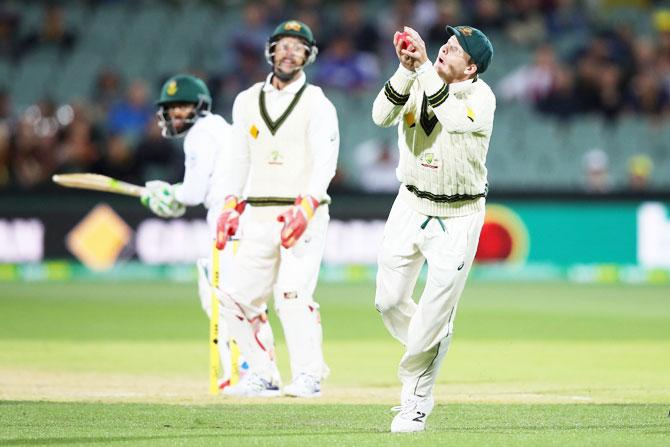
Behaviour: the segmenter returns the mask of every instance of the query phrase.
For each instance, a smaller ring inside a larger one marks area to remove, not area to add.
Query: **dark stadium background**
[[[491,205],[499,205],[498,213],[490,212],[482,238],[475,278],[542,279],[619,282],[670,282],[670,223],[667,214],[670,193],[670,9],[656,1],[484,0],[460,1],[394,1],[340,2],[320,0],[247,2],[231,1],[72,0],[68,1],[4,1],[0,3],[0,241],[0,259],[5,280],[53,278],[51,264],[77,266],[64,241],[67,235],[97,203],[108,203],[136,233],[120,254],[116,269],[136,267],[140,224],[156,218],[130,198],[58,188],[49,181],[53,173],[96,172],[139,184],[155,179],[179,182],[184,169],[180,141],[160,138],[153,104],[163,80],[178,72],[191,72],[205,79],[214,97],[214,111],[229,119],[233,97],[252,83],[264,79],[269,68],[263,57],[263,45],[277,22],[294,16],[313,28],[320,50],[316,65],[308,69],[309,81],[322,87],[337,108],[342,134],[337,176],[331,184],[333,229],[325,267],[358,264],[374,269],[375,236],[398,190],[394,175],[397,152],[395,131],[376,128],[370,118],[371,101],[397,64],[390,41],[393,32],[406,23],[420,31],[433,55],[444,39],[444,24],[471,24],[487,32],[496,48],[492,66],[483,77],[497,93],[498,105],[488,160]],[[164,229],[153,235],[155,245],[173,245],[176,222],[161,221],[151,228]],[[184,222],[202,220],[203,208],[190,209]],[[189,263],[192,259],[167,258],[165,262]],[[64,280],[78,275],[57,270]]]

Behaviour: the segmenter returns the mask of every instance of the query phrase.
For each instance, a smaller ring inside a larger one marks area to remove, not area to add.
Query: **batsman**
[[[231,127],[224,118],[211,112],[212,99],[206,84],[200,79],[191,75],[181,74],[168,79],[163,85],[157,102],[159,123],[164,138],[183,138],[183,148],[185,156],[185,170],[183,182],[172,185],[161,180],[147,181],[141,201],[157,215],[166,218],[182,217],[187,206],[194,206],[202,204],[208,209],[207,220],[214,240],[216,222],[220,209],[213,207],[214,197],[212,186],[217,175],[221,173],[220,164],[223,158],[223,152],[229,150]],[[225,277],[230,270],[230,265],[233,261],[233,251],[232,247],[224,252],[213,252],[212,259],[203,258],[198,260],[198,288],[202,308],[211,320],[211,292],[214,273],[213,266],[218,266],[217,276]],[[217,344],[221,366],[220,389],[228,386],[238,366],[231,355],[228,331],[223,318],[219,317]],[[266,336],[268,349],[274,349],[271,331]]]
[[[336,110],[321,89],[308,83],[303,68],[316,61],[317,49],[312,30],[302,22],[292,20],[280,24],[267,41],[265,55],[273,69],[264,82],[257,83],[237,96],[233,108],[233,128],[230,157],[223,165],[228,173],[217,177],[223,184],[215,189],[223,194],[224,212],[218,217],[217,240],[219,248],[224,248],[231,236],[238,235],[240,242],[232,272],[224,282],[222,301],[228,326],[242,353],[250,363],[250,372],[236,385],[224,390],[225,394],[240,396],[275,396],[281,394],[278,385],[272,378],[272,356],[259,332],[267,324],[263,309],[269,297],[273,295],[276,312],[282,324],[290,357],[292,380],[283,390],[285,395],[297,397],[315,397],[321,395],[321,381],[328,372],[322,354],[322,331],[318,304],[313,299],[325,244],[326,229],[329,221],[327,188],[335,173],[339,146],[339,133]]]
[[[481,77],[491,62],[493,49],[489,39],[478,29],[467,26],[446,26],[445,43],[438,50],[434,64],[428,58],[424,42],[416,31],[408,27],[394,37],[394,44],[399,63],[398,69],[380,91],[373,104],[372,115],[374,122],[381,127],[397,126],[400,161],[396,172],[401,185],[387,221],[379,254],[375,304],[389,332],[405,346],[406,350],[400,362],[398,374],[402,384],[401,403],[391,424],[391,432],[414,432],[423,430],[434,405],[433,390],[438,373],[451,341],[456,309],[475,255],[484,218],[486,197],[488,188],[485,162],[492,130],[496,103],[494,94]],[[427,280],[418,304],[411,297],[422,266],[428,262]]]

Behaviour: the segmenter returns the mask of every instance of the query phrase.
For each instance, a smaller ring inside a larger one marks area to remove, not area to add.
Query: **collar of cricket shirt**
[[[295,94],[301,89],[306,82],[306,75],[302,70],[301,72],[296,80],[286,86],[286,87],[280,91]],[[269,73],[266,79],[262,89],[266,92],[279,91],[272,84],[272,79],[273,73]]]
[[[469,79],[462,81],[449,84],[449,93],[455,93],[464,92],[474,88],[477,85],[478,79],[477,75],[473,79]]]

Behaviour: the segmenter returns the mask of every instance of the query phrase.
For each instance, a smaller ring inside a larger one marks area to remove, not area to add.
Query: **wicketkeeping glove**
[[[236,234],[239,224],[239,219],[244,210],[246,205],[246,200],[238,201],[237,197],[231,195],[226,197],[222,213],[220,215],[217,220],[216,239],[216,248],[219,250],[223,250],[229,238]]]
[[[315,211],[319,204],[318,200],[311,196],[298,196],[295,201],[294,205],[288,210],[278,216],[277,220],[284,223],[281,232],[281,245],[287,249],[292,247],[306,230],[309,221],[313,216]]]
[[[186,207],[181,203],[176,200],[174,189],[176,185],[171,185],[166,182],[157,180],[155,181],[150,181],[145,184],[145,190],[141,197],[141,203],[148,208],[155,214],[164,218],[173,218],[182,216],[186,212]]]

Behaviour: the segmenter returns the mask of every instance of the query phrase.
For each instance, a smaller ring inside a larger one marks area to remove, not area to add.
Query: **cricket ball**
[[[396,35],[396,42],[399,41],[401,42],[401,49],[406,49],[410,46],[408,39],[407,40],[408,34],[407,32],[396,32],[395,37]]]

